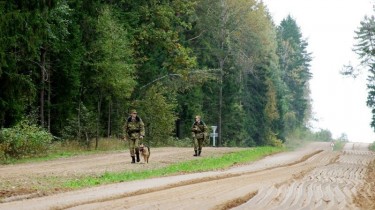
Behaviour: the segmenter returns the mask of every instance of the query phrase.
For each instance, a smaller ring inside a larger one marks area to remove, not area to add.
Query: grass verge
[[[250,148],[239,152],[230,153],[219,157],[212,157],[200,158],[195,160],[173,164],[159,169],[136,171],[114,172],[106,172],[100,176],[90,176],[68,181],[63,185],[66,187],[76,189],[95,186],[105,184],[136,180],[180,174],[225,169],[237,164],[241,164],[257,160],[265,156],[279,152],[284,151],[283,148],[265,146],[265,147]]]

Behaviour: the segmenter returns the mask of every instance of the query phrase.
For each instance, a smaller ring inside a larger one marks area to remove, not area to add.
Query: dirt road
[[[116,209],[360,209],[359,202],[364,210],[374,207],[374,184],[365,182],[367,167],[375,158],[375,154],[367,150],[368,144],[358,143],[347,143],[342,152],[332,152],[328,143],[313,143],[307,147],[293,152],[282,153],[268,157],[250,164],[238,166],[224,171],[216,171],[158,178],[108,185],[81,190],[61,193],[26,200],[10,201],[0,204],[0,209]],[[10,167],[7,171],[0,168],[1,178],[10,177],[12,173],[21,174],[23,169],[32,174],[33,170],[26,165],[19,169]],[[80,169],[72,170],[74,164],[79,164],[72,159],[69,164],[61,159],[62,164],[69,169],[56,172],[68,175],[80,173]],[[154,162],[166,160],[158,155],[156,150]],[[138,164],[134,167],[152,167],[152,162],[148,165]],[[168,151],[174,148],[164,149],[164,155],[170,154]],[[113,171],[117,167],[107,166],[107,171],[110,167]],[[191,156],[190,149],[185,155]],[[212,148],[214,154],[215,153],[218,148]],[[178,156],[184,155],[183,151]],[[89,170],[83,167],[83,171]]]

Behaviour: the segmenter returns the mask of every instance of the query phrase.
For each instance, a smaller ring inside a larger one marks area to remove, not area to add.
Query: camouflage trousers
[[[129,146],[130,156],[134,157],[137,152],[138,154],[138,151],[140,143],[140,139],[138,138],[131,138],[133,139],[129,139],[128,142]]]
[[[200,150],[201,152],[204,141],[204,138],[198,138],[200,139],[194,138],[193,137],[194,150]]]

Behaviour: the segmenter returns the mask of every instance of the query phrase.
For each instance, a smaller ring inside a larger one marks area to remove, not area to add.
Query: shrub
[[[13,158],[19,158],[33,156],[41,156],[47,154],[49,146],[52,140],[53,136],[49,133],[43,129],[34,124],[29,123],[27,120],[23,120],[13,128],[5,128],[0,131],[0,154],[6,159],[10,157]]]
[[[375,151],[375,143],[374,141],[371,145],[370,143],[369,149],[373,151]]]

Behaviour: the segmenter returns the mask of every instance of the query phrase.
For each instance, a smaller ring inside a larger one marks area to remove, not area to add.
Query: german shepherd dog
[[[141,145],[140,143],[139,150],[139,151],[142,156],[144,161],[143,163],[148,163],[150,155],[150,148],[142,143]]]

